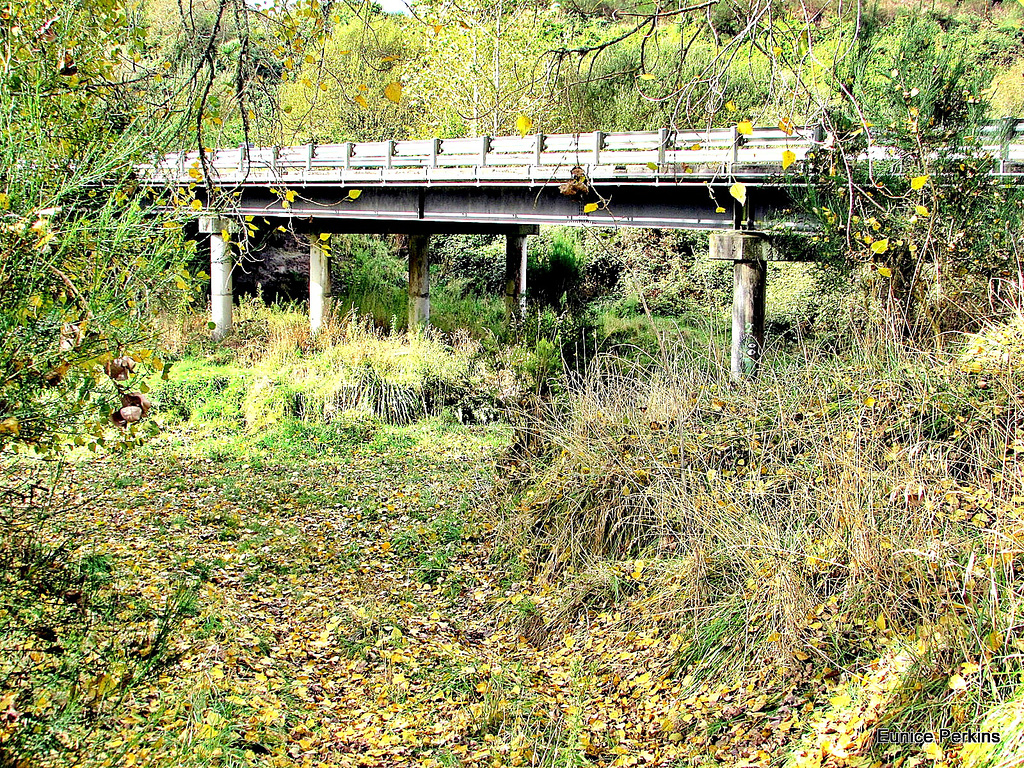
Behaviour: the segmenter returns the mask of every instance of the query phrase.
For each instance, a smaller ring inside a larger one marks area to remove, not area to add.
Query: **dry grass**
[[[1018,460],[1022,376],[1012,366],[980,374],[963,370],[957,357],[941,360],[910,353],[883,359],[841,359],[809,352],[799,360],[771,360],[758,383],[736,389],[722,365],[709,368],[702,352],[666,351],[662,359],[633,362],[599,357],[532,428],[541,436],[542,452],[522,463],[513,484],[523,500],[503,523],[516,548],[530,547],[534,561],[552,580],[571,570],[560,606],[545,616],[549,626],[564,626],[610,596],[611,586],[628,593],[636,561],[643,563],[650,596],[629,603],[623,622],[666,621],[682,628],[690,639],[676,661],[711,675],[728,661],[734,671],[769,663],[792,668],[808,663],[846,670],[878,654],[873,633],[917,642],[911,678],[948,673],[962,663],[983,660],[973,695],[979,711],[1012,695],[1021,666],[1024,631],[1017,621],[1024,604],[1024,473]],[[952,717],[952,691],[943,689],[934,708],[920,707],[911,694],[894,700],[886,716],[930,723]]]

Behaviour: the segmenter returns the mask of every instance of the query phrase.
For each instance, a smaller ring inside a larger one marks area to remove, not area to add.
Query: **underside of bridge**
[[[721,179],[657,184],[602,184],[599,192],[585,185],[576,192],[553,179],[547,184],[511,183],[451,185],[410,185],[392,184],[354,189],[334,184],[307,184],[284,198],[268,185],[242,184],[232,192],[231,216],[203,216],[199,231],[210,235],[213,336],[223,338],[231,328],[231,251],[240,218],[249,217],[285,224],[307,237],[310,245],[309,304],[311,330],[319,330],[330,299],[329,258],[331,233],[407,234],[409,328],[430,323],[429,244],[432,235],[459,234],[496,234],[506,238],[505,300],[509,323],[519,322],[525,309],[527,238],[543,225],[693,229],[710,231],[712,257],[734,262],[734,291],[732,373],[737,380],[755,376],[764,342],[765,265],[759,228],[772,221],[794,222],[793,197],[785,186],[766,183],[745,185],[741,201]]]
[[[353,188],[329,184],[308,184],[297,189],[288,201],[267,186],[243,185],[234,191],[233,215],[312,220],[325,232],[404,231],[414,235],[416,226],[429,233],[479,232],[481,227],[556,225],[581,226],[620,226],[731,231],[756,228],[770,221],[793,221],[793,199],[789,189],[777,182],[745,183],[742,203],[733,196],[725,179],[653,184],[615,183],[567,188],[568,170],[548,184],[385,185],[361,187],[353,198]],[[466,229],[450,230],[462,224]]]
[[[309,243],[309,312],[311,332],[317,332],[323,323],[330,304],[331,289],[329,264],[331,234],[338,233],[404,234],[408,236],[406,248],[408,255],[408,324],[411,329],[430,324],[430,240],[433,235],[458,234],[491,234],[504,236],[506,243],[504,297],[509,323],[521,321],[526,307],[527,269],[527,238],[539,232],[539,225],[486,224],[477,222],[427,222],[414,220],[333,218],[293,215],[287,220],[297,232],[306,236]],[[710,254],[713,259],[732,261],[734,265],[734,294],[731,365],[733,379],[755,378],[764,344],[765,290],[766,267],[763,236],[756,232],[732,230],[710,232]],[[241,231],[238,219],[220,216],[202,216],[199,221],[199,232],[210,236],[211,282],[211,311],[214,339],[224,338],[231,331],[233,298],[232,271],[234,260],[232,252],[240,240],[232,235]]]

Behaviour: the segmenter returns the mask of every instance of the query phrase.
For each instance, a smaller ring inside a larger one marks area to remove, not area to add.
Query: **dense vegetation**
[[[1014,766],[1024,751],[1022,403],[1024,195],[996,176],[979,137],[990,119],[1024,114],[1024,4],[715,2],[413,3],[411,14],[389,15],[373,4],[76,0],[71,7],[37,0],[0,4],[0,561],[0,766],[469,765]],[[132,165],[174,147],[465,135],[732,125],[822,122],[837,139],[814,158],[804,209],[814,233],[775,238],[775,248],[814,257],[814,264],[771,264],[768,301],[769,348],[759,380],[732,385],[726,359],[731,276],[698,233],[546,229],[530,241],[528,313],[510,326],[501,303],[503,242],[480,235],[433,240],[432,329],[406,333],[406,275],[400,239],[352,234],[333,239],[333,312],[312,337],[300,303],[305,276],[260,273],[256,261],[295,246],[293,234],[255,220],[241,233],[253,273],[231,337],[213,344],[206,324],[204,259],[189,218],[209,204],[230,210],[230,194],[208,187],[200,164],[193,189],[169,196],[136,183]],[[999,732],[999,743],[883,745],[880,730]],[[901,162],[874,166],[856,160],[871,141],[898,147]]]

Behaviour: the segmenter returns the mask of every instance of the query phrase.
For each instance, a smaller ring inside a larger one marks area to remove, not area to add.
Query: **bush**
[[[565,228],[554,230],[549,241],[542,239],[541,245],[547,247],[542,250],[532,248],[528,254],[528,265],[527,292],[531,302],[544,307],[579,307],[583,301],[579,291],[582,273],[580,265],[579,243],[573,230]]]

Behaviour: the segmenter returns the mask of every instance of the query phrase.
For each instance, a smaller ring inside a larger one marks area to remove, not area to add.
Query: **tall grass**
[[[481,346],[465,331],[442,332],[431,329],[409,333],[377,328],[373,318],[332,312],[315,335],[311,335],[306,313],[295,307],[267,307],[257,300],[244,300],[237,309],[235,334],[220,346],[204,340],[205,328],[195,328],[199,335],[190,337],[190,319],[171,320],[165,338],[173,354],[186,358],[173,365],[168,381],[159,383],[154,394],[163,411],[185,418],[241,420],[250,429],[263,429],[289,419],[328,423],[353,410],[392,423],[406,423],[427,415],[437,415],[447,410],[461,420],[486,421],[496,419],[500,402],[515,391],[513,382],[494,373],[483,361]]]
[[[665,345],[663,355],[631,359],[597,356],[531,424],[541,450],[515,465],[506,490],[521,501],[503,522],[517,552],[526,546],[541,573],[575,572],[561,609],[546,617],[549,626],[569,620],[596,598],[605,599],[639,559],[655,587],[632,622],[669,621],[687,638],[673,662],[700,681],[728,669],[736,674],[770,664],[863,671],[883,646],[904,649],[906,664],[893,666],[892,680],[906,680],[873,717],[880,721],[927,728],[977,726],[989,708],[1013,697],[1021,680],[1024,633],[1018,617],[1024,605],[1024,476],[1018,459],[1022,373],[1012,365],[993,369],[906,351],[840,358],[805,348],[800,356],[774,355],[757,382],[739,388],[730,383],[726,361],[690,347]],[[967,683],[946,685],[955,673]]]

